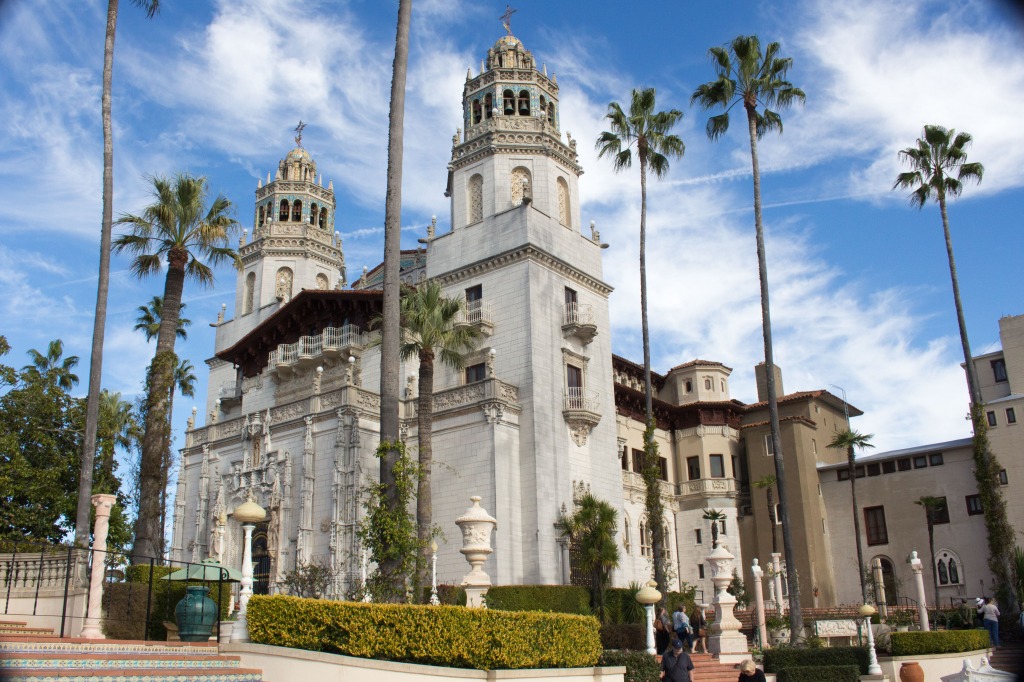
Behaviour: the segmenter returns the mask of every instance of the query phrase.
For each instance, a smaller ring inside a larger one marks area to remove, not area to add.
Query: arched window
[[[527,90],[523,90],[519,93],[518,106],[518,114],[522,116],[528,116],[531,114],[530,101],[530,95]]]
[[[491,119],[493,115],[494,104],[493,101],[493,94],[489,93],[485,95],[484,102],[484,119]]]
[[[531,180],[530,171],[526,168],[521,166],[513,169],[511,175],[511,202],[512,206],[517,206],[523,203],[523,199],[529,191]]]
[[[292,214],[291,219],[293,222],[297,222],[301,221],[302,207],[302,202],[299,200],[295,200],[292,205]]]
[[[570,212],[570,203],[569,188],[567,183],[564,178],[559,177],[556,182],[558,190],[558,212],[560,223],[568,227],[571,225]]]
[[[255,273],[251,272],[247,275],[244,292],[243,315],[253,312],[254,302]]]
[[[944,548],[938,551],[936,555],[936,567],[940,585],[957,585],[962,583],[960,572],[960,563],[959,558],[953,551]]]
[[[939,581],[940,585],[945,585],[949,584],[949,575],[947,566],[946,562],[941,560],[937,562],[938,576]]]
[[[328,211],[327,207],[323,207],[319,213],[319,224],[321,228],[327,229],[329,225],[328,216]]]
[[[288,221],[289,215],[289,204],[286,199],[282,199],[280,203],[279,217],[279,221],[283,222]]]
[[[290,300],[292,295],[293,273],[290,268],[285,267],[278,270],[276,277],[275,294],[276,298],[282,302],[286,302]]]
[[[319,290],[327,290],[329,287],[329,282],[327,276],[322,273],[317,274],[315,279],[316,283],[316,288]]]
[[[503,111],[504,115],[515,115],[515,96],[513,90],[505,90],[503,93]]]
[[[262,226],[264,224],[265,216],[265,208],[262,206],[260,206],[258,212],[258,226]]]
[[[897,604],[899,595],[898,592],[894,566],[891,560],[887,557],[883,556],[875,557],[879,560],[881,567],[883,588],[884,590],[885,603],[891,605]],[[874,567],[874,558],[869,564]],[[875,575],[872,571],[872,581]],[[876,589],[876,599],[879,596]]]
[[[472,120],[473,124],[477,124],[481,122],[482,118],[481,105],[479,99],[474,99],[472,102]]]
[[[547,100],[542,94],[539,98],[539,109],[538,113],[541,118],[543,118],[545,114],[547,106]]]
[[[651,547],[651,540],[647,531],[647,527],[644,521],[642,519],[639,526],[640,538],[640,542],[641,556],[650,556],[652,552]]]
[[[707,390],[711,390],[712,388],[712,383],[710,378],[705,378],[704,383],[705,389]]]
[[[685,382],[685,392],[688,393],[692,393],[693,390],[692,385],[692,380],[688,379]]]
[[[549,123],[553,126],[555,125],[555,105],[552,101],[547,108],[547,119]]]
[[[313,202],[310,209],[310,225],[318,225],[318,212],[319,210],[317,204]]]
[[[483,219],[483,195],[482,191],[483,179],[480,174],[475,174],[469,179],[469,184],[467,197],[468,205],[468,223],[471,224]]]

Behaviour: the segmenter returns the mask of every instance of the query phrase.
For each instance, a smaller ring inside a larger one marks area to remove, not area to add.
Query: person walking
[[[703,607],[698,604],[690,620],[690,626],[692,631],[693,641],[693,651],[696,652],[699,646],[701,653],[708,653],[707,648],[707,623]]]
[[[688,650],[690,648],[691,640],[691,631],[689,618],[684,609],[684,605],[681,603],[677,605],[676,610],[673,614],[673,629],[679,639]]]
[[[691,657],[683,649],[683,642],[678,639],[674,639],[670,650],[662,657],[660,679],[666,682],[696,682],[692,673],[694,666]]]
[[[664,655],[669,648],[672,635],[672,622],[663,607],[658,607],[656,617],[654,622],[655,634],[655,648],[658,655]]]
[[[1000,613],[994,598],[990,597],[981,609],[983,624],[989,634],[992,647],[996,648],[1000,648],[999,628],[999,620]]]

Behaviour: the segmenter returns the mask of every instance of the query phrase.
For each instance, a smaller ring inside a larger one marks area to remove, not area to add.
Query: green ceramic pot
[[[187,586],[185,597],[178,603],[175,609],[176,622],[179,629],[179,637],[181,641],[192,642],[207,641],[211,635],[219,614],[217,604],[207,596],[210,588],[203,586]]]

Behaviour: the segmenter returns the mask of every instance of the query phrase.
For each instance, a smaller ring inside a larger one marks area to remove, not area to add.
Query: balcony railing
[[[476,299],[478,300],[468,301],[465,310],[459,313],[455,320],[455,324],[460,325],[468,325],[477,326],[484,334],[489,336],[494,325],[490,306],[483,299]]]
[[[570,387],[565,390],[564,397],[564,410],[579,410],[593,412],[598,412],[600,404],[598,392],[578,387]]]
[[[573,302],[565,305],[563,312],[563,320],[562,329],[564,334],[568,336],[575,336],[586,345],[590,343],[597,334],[597,327],[592,305],[586,304],[581,304]]]
[[[356,325],[346,325],[340,328],[326,327],[321,334],[300,337],[297,342],[290,344],[283,344],[269,353],[267,370],[272,372],[284,369],[290,369],[300,362],[310,362],[319,360],[323,356],[334,356],[346,348],[366,346],[367,341],[366,336]]]

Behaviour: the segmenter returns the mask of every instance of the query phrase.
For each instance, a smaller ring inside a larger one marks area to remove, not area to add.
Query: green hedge
[[[766,673],[779,673],[784,669],[799,667],[843,666],[850,665],[856,666],[861,674],[867,674],[869,662],[869,653],[865,647],[834,647],[810,649],[803,649],[784,647],[764,650],[764,669]],[[831,679],[826,677],[820,677],[816,680]]]
[[[105,635],[112,639],[144,639],[166,641],[167,632],[163,625],[164,621],[175,622],[175,606],[184,597],[187,584],[202,584],[161,580],[180,566],[152,566],[152,591],[150,595],[150,565],[130,566],[126,572],[126,583],[108,583],[104,586],[103,605],[104,617],[102,628]],[[231,583],[223,583],[223,591],[219,598],[222,619],[226,618],[230,601]],[[218,602],[218,583],[208,583],[210,590],[209,597]],[[150,613],[148,633],[146,627],[146,614],[147,602],[149,602]]]
[[[343,654],[355,657],[485,670],[505,669],[593,667],[602,652],[597,621],[591,617],[557,614],[507,612],[451,606],[425,606],[332,601],[282,596],[254,596],[247,605],[247,617],[251,641],[256,643]]]
[[[655,657],[643,651],[611,651],[605,650],[599,660],[598,666],[626,666],[624,682],[658,682],[660,673],[660,667]]]
[[[973,630],[957,630],[918,632],[890,632],[890,645],[893,656],[907,656],[952,653],[959,653],[990,648],[990,640],[987,630],[977,629]]]
[[[626,624],[606,624],[601,626],[600,634],[603,647],[607,650],[619,650],[646,651],[646,625],[639,623],[630,623]]]
[[[486,599],[488,608],[509,611],[539,611],[583,615],[590,615],[590,593],[587,588],[575,586],[553,585],[513,585],[511,586],[493,586],[488,589]]]
[[[828,665],[826,666],[795,666],[782,669],[777,673],[777,682],[821,682],[825,679],[829,682],[860,682],[860,671],[857,665]]]

